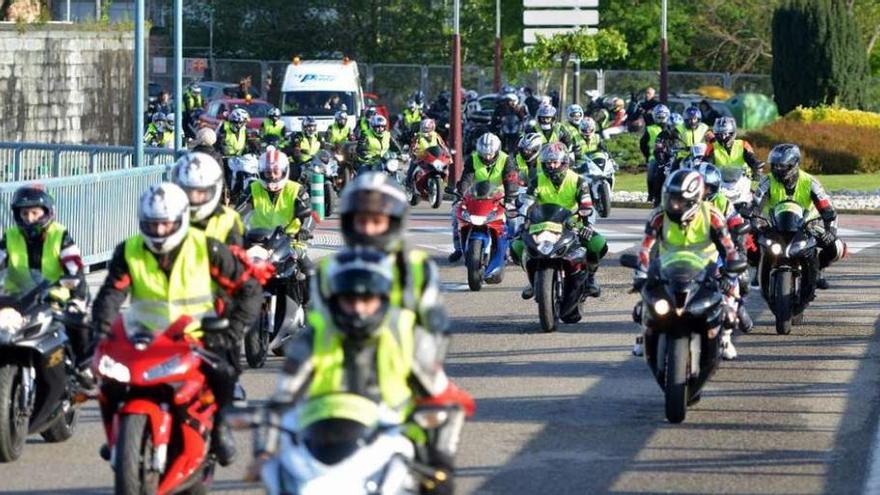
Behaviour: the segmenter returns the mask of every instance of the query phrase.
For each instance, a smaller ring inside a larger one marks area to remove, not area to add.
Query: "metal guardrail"
[[[133,147],[26,143],[0,142],[0,182],[43,180],[48,178],[74,176],[107,172],[132,168]],[[145,166],[170,164],[174,159],[174,151],[166,148],[145,148]]]
[[[123,170],[89,174],[72,177],[48,178],[40,180],[55,200],[57,219],[67,227],[68,231],[80,248],[85,263],[89,266],[109,260],[116,246],[126,238],[137,232],[137,213],[138,199],[148,186],[163,181],[168,168],[163,164]],[[16,190],[29,181],[0,183],[0,230],[4,230],[13,224],[9,205]]]

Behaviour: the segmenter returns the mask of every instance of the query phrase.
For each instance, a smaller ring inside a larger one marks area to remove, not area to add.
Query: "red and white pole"
[[[452,143],[454,148],[454,179],[453,183],[457,184],[461,176],[463,167],[462,154],[462,104],[461,71],[461,55],[460,32],[460,0],[455,0],[454,5],[453,30],[453,57],[452,68],[453,72],[452,83],[451,120]]]

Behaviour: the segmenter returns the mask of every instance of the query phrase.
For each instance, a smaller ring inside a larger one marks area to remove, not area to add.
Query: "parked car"
[[[704,99],[709,102],[713,109],[719,113],[722,117],[729,117],[733,116],[730,110],[727,106],[724,101],[704,97],[698,94],[671,94],[668,99],[668,105],[671,112],[683,114],[686,108],[693,106],[697,106]]]
[[[387,106],[381,103],[377,95],[373,93],[363,93],[364,101],[365,108],[366,107],[374,106],[377,110],[377,113],[383,116],[390,121],[390,115]]]
[[[247,125],[247,129],[252,129],[259,130],[263,120],[267,116],[268,112],[274,106],[264,100],[257,99],[253,99],[248,102],[244,99],[228,98],[220,98],[210,101],[207,105],[207,110],[200,117],[200,121],[206,126],[213,128],[218,127],[230,111],[236,108],[243,108],[248,111],[251,117],[250,121]]]
[[[153,82],[148,82],[148,103],[152,103],[158,100],[159,94],[161,93],[162,89],[161,85],[157,83]]]
[[[198,83],[202,90],[203,99],[207,102],[219,98],[237,98],[238,84],[215,81],[203,81]]]

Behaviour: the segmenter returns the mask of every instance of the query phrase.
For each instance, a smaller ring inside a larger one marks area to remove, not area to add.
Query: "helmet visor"
[[[161,238],[170,236],[179,230],[182,224],[181,220],[142,220],[140,223],[140,231],[147,236]]]

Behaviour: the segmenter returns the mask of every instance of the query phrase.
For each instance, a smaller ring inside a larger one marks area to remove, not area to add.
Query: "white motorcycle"
[[[249,153],[239,156],[228,157],[227,161],[230,172],[231,183],[229,184],[230,198],[230,203],[237,207],[245,203],[250,193],[250,184],[255,181],[259,180],[259,164],[258,157],[254,154]]]
[[[720,188],[721,193],[733,204],[735,208],[739,211],[742,206],[751,204],[753,195],[751,188],[751,180],[743,167],[719,167],[721,171],[722,181]]]
[[[579,172],[589,180],[592,199],[596,211],[601,218],[606,218],[610,215],[613,187],[618,166],[608,153],[601,151],[597,151],[588,156],[584,162],[579,167]]]

